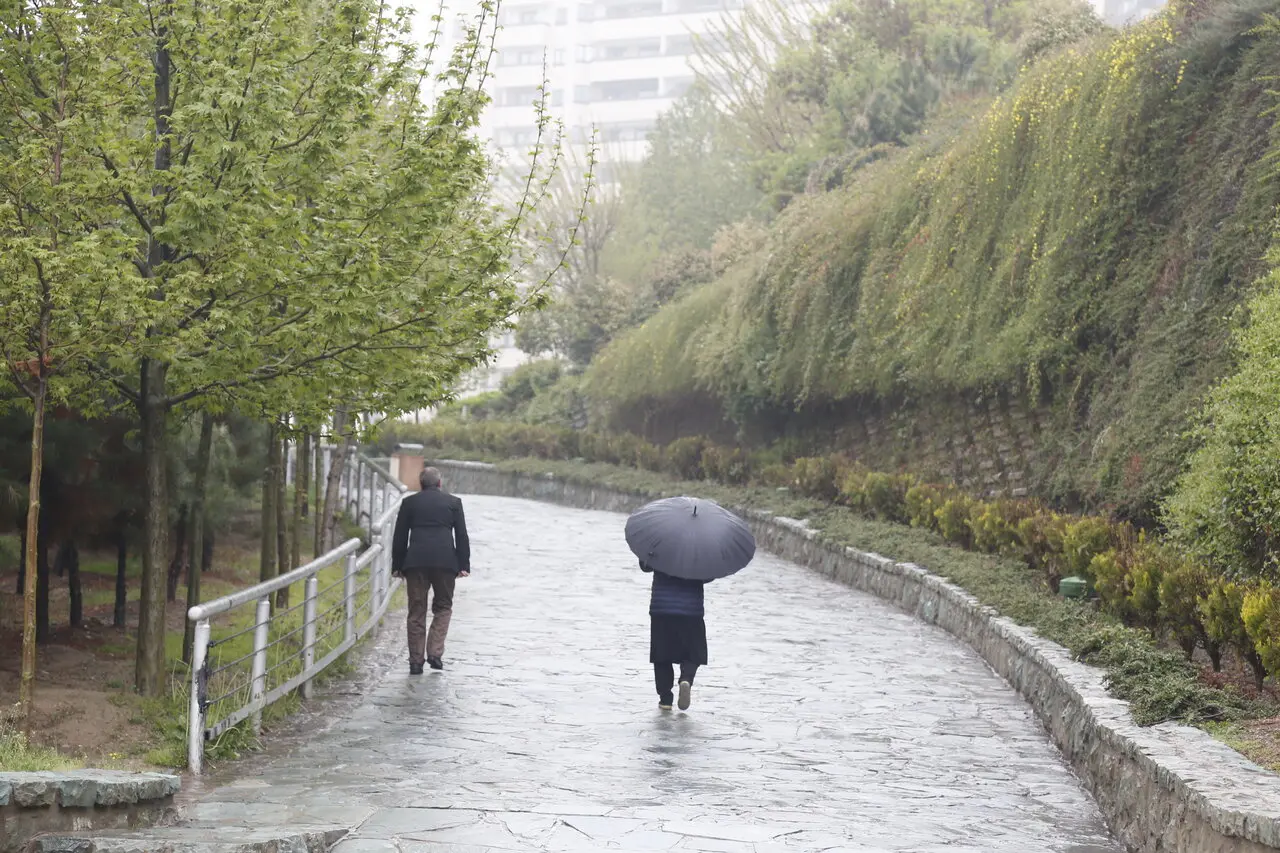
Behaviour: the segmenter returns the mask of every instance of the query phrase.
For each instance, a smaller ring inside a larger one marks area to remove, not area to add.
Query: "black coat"
[[[470,571],[470,548],[461,499],[443,491],[438,487],[431,487],[404,499],[398,513],[392,545],[392,571],[396,573],[437,569],[455,572]]]

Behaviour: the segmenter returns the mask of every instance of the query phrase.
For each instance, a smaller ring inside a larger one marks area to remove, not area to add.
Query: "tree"
[[[441,66],[407,42],[407,18],[354,0],[324,6],[283,0],[225,0],[198,7],[161,0],[146,0],[119,13],[136,37],[119,40],[120,52],[150,69],[132,78],[147,101],[94,145],[102,181],[111,185],[117,217],[133,239],[133,281],[144,283],[156,306],[129,356],[99,361],[95,372],[134,408],[140,421],[146,467],[142,593],[136,680],[139,691],[155,695],[163,685],[163,573],[167,551],[166,445],[173,411],[197,403],[213,414],[235,411],[271,419],[289,414],[317,423],[341,400],[371,411],[401,411],[438,400],[458,374],[486,358],[488,330],[509,320],[524,305],[509,261],[527,206],[507,215],[486,199],[489,165],[474,131],[482,107],[494,9],[485,5],[459,50]],[[423,94],[433,81],[441,92],[430,103]]]
[[[129,75],[139,70],[113,57],[113,51],[130,37],[115,9],[95,4],[9,0],[0,11],[0,198],[0,351],[6,371],[28,401],[32,417],[24,563],[25,570],[23,652],[20,701],[24,718],[30,721],[35,673],[36,594],[41,565],[41,489],[46,417],[51,407],[77,394],[89,362],[116,358],[151,311],[147,286],[126,270],[133,239],[118,225],[107,182],[88,154],[94,140],[121,121],[132,95]]]

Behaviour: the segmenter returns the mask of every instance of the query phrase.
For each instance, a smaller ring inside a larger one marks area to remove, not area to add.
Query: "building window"
[[[602,124],[599,129],[601,140],[605,143],[646,141],[654,126],[654,122],[650,120],[637,120],[639,121],[618,122]]]
[[[653,57],[661,55],[661,39],[657,37],[649,38],[613,41],[594,44],[594,55],[596,59],[604,61],[635,59]]]
[[[678,98],[686,92],[694,82],[694,77],[688,76],[677,78],[668,78],[664,79],[663,94],[664,97]]]
[[[501,25],[507,26],[534,25],[544,23],[544,7],[537,5],[523,5],[502,8],[499,15]]]
[[[537,46],[521,46],[503,49],[499,55],[499,64],[503,66],[530,66],[542,64],[545,55],[544,48]]]
[[[499,106],[531,106],[540,101],[541,97],[538,86],[521,86],[498,89],[496,100]]]
[[[524,126],[497,128],[494,134],[494,139],[499,147],[533,146],[537,141],[538,133],[536,127]]]
[[[600,101],[610,101],[635,100],[659,97],[659,82],[657,78],[634,79],[602,82],[593,87],[597,90]]]
[[[589,22],[595,19],[595,14],[594,7],[588,3],[579,3],[577,9],[577,19],[581,22]]]
[[[620,2],[609,3],[602,6],[600,10],[604,19],[615,19],[643,17],[660,15],[664,12],[662,0],[620,0]]]
[[[556,48],[553,52],[553,64],[557,66],[563,66],[566,61],[566,51],[562,48]]]
[[[556,25],[564,25],[568,23],[568,9],[565,7],[558,7],[556,11],[555,21]]]
[[[554,89],[551,94],[550,102],[552,107],[559,107],[564,105],[565,95],[564,89]]]

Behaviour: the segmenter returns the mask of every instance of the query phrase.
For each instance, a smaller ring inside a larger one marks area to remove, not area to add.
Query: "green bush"
[[[909,488],[904,496],[905,510],[908,523],[913,527],[936,531],[939,527],[936,512],[955,490],[934,484],[920,483]]]
[[[1210,658],[1214,672],[1221,670],[1221,646],[1208,636],[1200,610],[1201,602],[1208,597],[1211,587],[1210,576],[1203,566],[1184,557],[1180,559],[1165,572],[1159,591],[1160,621],[1183,650],[1187,660],[1191,659],[1197,646],[1202,646]]]
[[[867,509],[875,518],[902,523],[907,521],[905,494],[915,480],[907,475],[897,475],[872,472],[867,474],[864,481],[865,503]]]
[[[851,467],[847,460],[829,456],[805,457],[797,459],[793,465],[794,485],[798,493],[827,502],[834,502],[840,496],[843,473]]]
[[[1199,609],[1208,637],[1222,647],[1231,647],[1252,668],[1257,688],[1262,689],[1266,673],[1266,669],[1245,624],[1242,613],[1247,589],[1236,582],[1224,581],[1215,584],[1207,597],[1201,601]]]
[[[1050,511],[1040,511],[1027,516],[1018,522],[1016,532],[1020,554],[1031,568],[1044,572],[1051,589],[1056,589],[1064,560],[1065,541],[1070,522],[1069,518]]]
[[[973,530],[971,524],[971,518],[975,508],[980,502],[962,493],[957,492],[948,497],[935,512],[938,532],[950,543],[966,548],[973,547]]]
[[[1063,541],[1063,570],[1072,575],[1092,578],[1090,566],[1095,556],[1122,545],[1116,525],[1104,519],[1091,517],[1083,517],[1067,525]]]
[[[727,448],[709,443],[703,450],[703,466],[705,475],[710,479],[731,485],[745,485],[750,481],[752,473],[750,462],[745,452],[739,448]]]
[[[1280,675],[1280,589],[1265,580],[1245,594],[1242,602],[1241,615],[1247,633],[1263,666],[1271,675]]]
[[[1019,528],[1023,520],[1033,515],[1037,508],[1029,501],[998,500],[990,502],[975,502],[971,509],[970,522],[973,538],[973,547],[986,553],[1017,554],[1021,544]]]
[[[667,462],[667,469],[676,476],[685,480],[701,480],[704,476],[702,456],[705,445],[705,440],[697,437],[686,437],[677,439],[666,446],[665,455]]]

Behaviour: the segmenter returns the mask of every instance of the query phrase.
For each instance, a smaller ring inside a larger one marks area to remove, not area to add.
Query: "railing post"
[[[192,655],[188,735],[188,767],[193,774],[199,775],[202,769],[204,730],[204,710],[203,705],[205,685],[205,669],[211,632],[211,627],[208,618],[197,622],[194,631]]]
[[[365,491],[366,467],[362,458],[357,457],[356,462],[356,482],[357,482],[355,519],[358,525],[361,523],[363,509],[365,502]]]
[[[315,661],[316,626],[315,622],[318,587],[318,577],[313,575],[305,581],[305,597],[303,615],[304,622],[303,631],[303,661],[304,673],[309,673]],[[302,698],[309,700],[312,696],[312,681],[309,676],[302,684],[301,689]]]
[[[256,624],[254,636],[254,652],[252,664],[251,703],[259,703],[266,693],[267,649],[269,634],[269,623],[271,612],[271,595],[267,595],[257,601]],[[252,715],[252,728],[255,735],[261,733],[262,708],[258,708]]]
[[[317,451],[321,456],[321,463],[322,475],[317,485],[317,505],[318,507],[323,503],[325,491],[330,475],[332,463],[332,449],[327,447],[319,448],[318,446]]]
[[[344,582],[345,616],[344,642],[350,643],[354,641],[356,634],[356,603],[355,599],[356,581],[356,571],[357,557],[353,552],[346,559]]]

